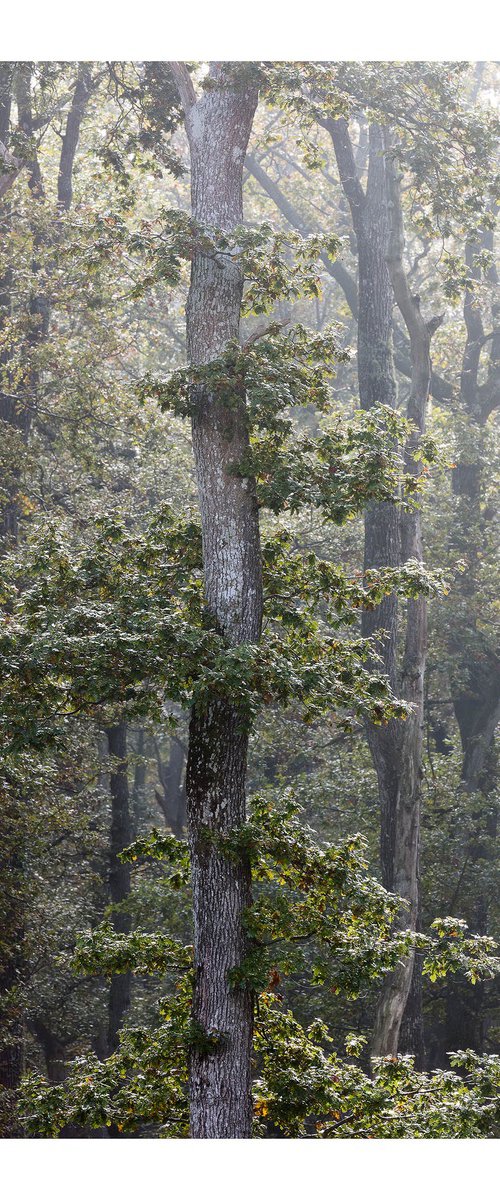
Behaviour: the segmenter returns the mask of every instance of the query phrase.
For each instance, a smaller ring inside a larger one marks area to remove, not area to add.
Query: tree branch
[[[359,179],[347,120],[342,117],[335,120],[328,119],[324,122],[324,126],[331,136],[342,186],[350,207],[354,226],[356,233],[359,226],[361,215],[366,203],[366,196]]]
[[[253,154],[246,154],[246,165],[251,173],[263,189],[269,195],[290,225],[305,237],[313,232],[309,225],[304,221],[295,207],[282,192],[278,184],[274,182],[262,167]],[[357,318],[358,306],[357,289],[356,282],[344,266],[339,261],[332,261],[324,251],[320,256],[323,264],[328,272],[341,286],[353,317]]]
[[[190,109],[196,104],[197,100],[195,89],[189,72],[184,62],[173,62],[169,61],[168,64],[174,80],[185,115],[187,115]]]

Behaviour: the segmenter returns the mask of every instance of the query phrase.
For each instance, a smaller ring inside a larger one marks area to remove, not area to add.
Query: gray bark
[[[484,470],[489,457],[482,451],[483,431],[490,415],[500,403],[500,344],[498,278],[496,266],[490,268],[488,281],[492,289],[491,317],[493,330],[486,341],[482,306],[475,287],[481,279],[475,255],[482,250],[493,251],[493,230],[479,231],[476,239],[470,238],[466,246],[465,258],[470,280],[465,290],[464,315],[466,334],[460,381],[460,408],[470,431],[451,477],[456,502],[455,518],[450,541],[454,554],[467,562],[467,569],[455,585],[458,606],[449,619],[448,649],[454,663],[451,679],[451,694],[462,746],[461,780],[464,791],[476,796],[477,832],[470,839],[466,853],[480,874],[494,854],[494,840],[497,835],[497,813],[494,803],[495,790],[498,785],[498,759],[494,742],[500,716],[500,663],[497,646],[483,631],[477,617],[481,596],[481,549],[492,513],[483,506]],[[484,1005],[489,985],[474,986],[454,979],[447,983],[443,1051],[469,1047],[483,1053],[487,1024]],[[466,914],[472,930],[482,934],[489,933],[492,888],[486,882],[477,897],[472,911]],[[484,382],[480,382],[482,352],[489,345]],[[455,900],[462,916],[460,880]],[[463,609],[468,613],[466,636],[463,627]]]
[[[358,342],[358,375],[361,406],[368,411],[376,402],[396,407],[396,390],[392,352],[392,325],[393,293],[387,264],[388,226],[383,135],[380,126],[371,126],[369,163],[366,195],[358,178],[347,123],[344,119],[328,122],[335,152],[341,181],[350,206],[357,247],[359,277]],[[367,726],[367,736],[378,779],[381,810],[381,865],[384,885],[392,890],[398,775],[396,752],[398,723],[391,721],[384,727]],[[371,504],[365,515],[364,569],[399,565],[401,553],[399,511],[395,504]],[[398,604],[396,594],[391,594],[374,611],[363,613],[363,636],[374,638],[381,667],[395,692],[397,688],[397,646]]]
[[[192,708],[186,780],[188,830],[193,882],[195,967],[193,1017],[203,1035],[215,1032],[220,1041],[210,1051],[200,1044],[192,1049],[190,1065],[191,1136],[195,1138],[249,1138],[251,1134],[251,1052],[253,1029],[253,997],[249,989],[232,987],[228,973],[241,964],[247,950],[242,916],[251,902],[251,868],[243,856],[234,862],[209,837],[237,829],[245,822],[245,783],[248,743],[248,724],[242,711],[224,699],[208,697],[206,704]],[[240,478],[233,472],[249,448],[244,395],[236,395],[230,408],[203,386],[194,393],[193,442],[202,527],[206,601],[213,620],[230,645],[257,641],[260,635],[262,615],[262,585],[258,512],[254,480]],[[197,99],[185,64],[172,64],[183,108],[190,149],[192,214],[199,223],[229,231],[242,221],[242,186],[243,166],[257,101],[257,92],[225,82],[223,64],[211,64],[211,86]],[[240,266],[228,257],[215,261],[198,252],[193,262],[187,309],[187,339],[189,362],[205,365],[221,353],[230,339],[238,339],[243,281]]]
[[[280,187],[268,174],[253,154],[247,154],[246,166],[259,184],[274,202],[279,210],[292,227],[304,236],[316,231],[310,228],[304,220],[296,207],[284,193]],[[325,252],[320,256],[325,269],[341,288],[353,317],[358,320],[358,292],[356,280],[340,260],[332,261]],[[394,363],[400,373],[410,379],[412,372],[411,360],[408,339],[403,331],[395,321],[393,327],[394,349]],[[455,399],[455,387],[448,380],[431,371],[431,394],[436,401],[445,402]],[[326,128],[332,133],[333,122],[326,122]],[[353,159],[357,171],[357,165]]]
[[[358,293],[358,373],[361,405],[368,410],[378,402],[395,407],[396,399],[392,343],[393,303],[395,297],[410,339],[411,386],[408,414],[417,427],[405,450],[406,471],[417,472],[411,455],[424,429],[425,413],[431,379],[430,348],[431,329],[420,315],[417,301],[410,296],[402,261],[404,240],[397,173],[386,155],[385,133],[379,125],[370,126],[368,173],[365,193],[358,175],[346,120],[326,121],[333,143],[341,181],[350,206],[357,247],[359,276]],[[405,723],[392,720],[382,727],[367,724],[367,737],[378,781],[381,818],[380,856],[383,885],[408,902],[400,920],[406,928],[416,929],[418,919],[418,857],[420,822],[420,784],[426,632],[426,608],[424,600],[408,600],[403,661],[398,669],[398,631],[400,623],[397,595],[391,594],[374,610],[363,615],[363,635],[373,638],[380,665],[394,692],[412,707]],[[372,504],[365,514],[365,569],[401,565],[408,557],[422,559],[420,513],[402,514],[396,504]],[[374,1055],[396,1054],[412,977],[414,959],[411,955],[386,981],[377,1011],[372,1048]],[[421,992],[414,988],[411,1027],[422,1043],[421,1018],[416,1009]]]
[[[475,610],[478,587],[479,555],[487,514],[481,510],[484,458],[481,454],[482,431],[490,415],[500,403],[500,329],[495,327],[489,342],[490,347],[485,382],[479,383],[481,353],[485,344],[485,334],[480,304],[474,287],[481,277],[475,256],[483,249],[493,250],[493,234],[489,231],[478,235],[477,241],[469,240],[466,249],[466,263],[471,280],[465,291],[464,310],[466,337],[461,370],[460,404],[469,424],[476,453],[475,461],[471,461],[470,447],[466,446],[452,475],[453,490],[457,498],[457,518],[453,532],[453,546],[458,556],[466,560],[467,568],[458,585],[465,602],[471,609],[470,631],[476,636],[475,654],[467,645],[466,656],[462,652],[461,630],[454,623],[450,631],[449,646],[457,663],[456,682],[452,681],[453,703],[463,748],[462,780],[468,791],[476,791],[500,715],[500,664],[498,655],[478,630]],[[500,312],[500,302],[495,297],[492,306],[492,320],[497,323]],[[497,273],[493,265],[489,281],[495,290],[499,287]]]
[[[424,682],[427,640],[427,607],[425,598],[408,599],[404,651],[399,695],[410,707],[408,719],[395,730],[397,777],[397,794],[393,817],[392,889],[406,900],[408,907],[401,916],[401,925],[414,931],[417,927],[419,910],[419,857],[421,790],[420,784],[424,711]],[[390,226],[387,259],[395,297],[410,338],[412,369],[411,387],[407,414],[415,426],[405,448],[405,468],[408,473],[417,475],[420,469],[413,457],[424,430],[431,375],[430,346],[432,333],[440,322],[426,323],[421,313],[418,298],[411,295],[403,263],[404,233],[401,205],[399,170],[387,136],[386,177]],[[397,1053],[402,1021],[412,982],[415,956],[411,953],[386,980],[377,1011],[372,1047],[374,1055]],[[423,558],[420,508],[401,513],[401,561]],[[418,985],[415,981],[413,1000],[413,1031],[418,1042],[422,1042],[417,1009]]]

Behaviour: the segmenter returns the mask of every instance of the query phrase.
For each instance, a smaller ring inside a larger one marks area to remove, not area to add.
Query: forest
[[[500,197],[500,65],[492,61],[0,61],[0,724],[0,1137],[9,1139],[497,1139],[500,1135],[499,597],[497,484],[500,389],[500,298],[497,231]]]

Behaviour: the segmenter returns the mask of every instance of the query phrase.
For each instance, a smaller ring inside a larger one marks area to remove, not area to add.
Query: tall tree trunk
[[[477,258],[482,250],[493,252],[493,234],[488,230],[467,243],[465,261],[470,281],[465,289],[464,308],[466,335],[461,374],[460,406],[468,425],[468,436],[452,476],[452,487],[458,502],[453,531],[453,550],[468,566],[457,586],[470,612],[469,626],[472,637],[467,640],[464,653],[462,631],[458,622],[452,622],[449,642],[451,652],[457,663],[457,669],[452,679],[453,703],[463,748],[462,780],[468,791],[476,791],[500,715],[500,664],[498,655],[481,632],[478,609],[479,579],[479,553],[484,537],[487,514],[482,512],[483,470],[487,455],[483,453],[484,431],[489,416],[500,403],[500,302],[495,298],[492,305],[492,320],[495,327],[491,334],[486,379],[481,385],[479,379],[481,354],[486,341],[480,302],[477,291],[481,276]],[[496,290],[499,284],[495,265],[489,271],[489,282]]]
[[[251,902],[251,870],[243,855],[237,862],[222,852],[211,836],[238,829],[245,821],[245,784],[249,730],[244,711],[225,700],[208,697],[205,705],[196,705],[191,712],[186,782],[187,814],[193,885],[195,961],[193,1016],[203,1034],[216,1033],[219,1043],[209,1050],[201,1044],[192,1050],[190,1066],[191,1135],[195,1138],[249,1138],[251,1134],[251,1053],[253,1030],[253,995],[249,989],[232,986],[229,973],[241,964],[247,949],[242,917]],[[249,449],[244,395],[236,394],[230,407],[203,386],[194,394],[193,442],[202,527],[206,602],[218,629],[230,646],[259,640],[262,616],[262,583],[258,511],[254,481],[236,476],[235,469]],[[223,64],[213,63],[210,69],[210,85],[198,100],[185,64],[172,65],[184,110],[191,157],[192,216],[201,224],[229,231],[242,222],[242,184],[243,166],[257,101],[255,89],[237,86],[226,77]],[[187,338],[189,362],[204,365],[221,354],[230,339],[238,339],[243,280],[240,266],[229,257],[214,259],[197,252],[193,262],[187,310]]]
[[[392,351],[392,327],[393,293],[387,263],[388,227],[383,132],[379,125],[371,125],[369,135],[369,161],[366,194],[359,180],[347,123],[342,119],[326,122],[332,139],[341,181],[350,206],[357,247],[358,269],[358,376],[361,405],[366,411],[378,403],[396,407],[396,391]],[[393,721],[382,727],[367,725],[367,736],[378,779],[381,811],[381,863],[384,886],[392,890],[396,809],[398,789],[396,750],[398,723]],[[365,540],[364,567],[398,566],[400,562],[400,531],[399,512],[396,505],[375,503],[369,506],[365,515]],[[397,638],[398,606],[397,597],[393,592],[374,610],[363,613],[363,636],[374,638],[377,652],[392,688],[397,689]]]
[[[429,349],[430,332],[409,292],[402,264],[403,234],[397,179],[387,161],[385,132],[377,123],[370,126],[366,193],[359,180],[347,123],[344,118],[325,122],[333,141],[341,182],[351,210],[358,260],[358,377],[362,408],[369,409],[376,403],[396,406],[396,387],[393,364],[392,335],[394,292],[410,336],[411,387],[408,414],[417,427],[405,450],[406,470],[417,472],[412,455],[423,429],[431,376]],[[391,594],[374,610],[363,613],[362,634],[373,639],[380,665],[394,692],[412,707],[405,723],[392,720],[382,727],[367,723],[367,737],[378,781],[381,826],[380,851],[383,886],[406,899],[408,906],[400,918],[405,926],[415,930],[418,917],[418,858],[420,823],[420,778],[422,745],[423,695],[426,643],[426,608],[424,600],[408,600],[403,661],[398,670],[398,634],[400,623],[397,595]],[[371,504],[365,513],[365,568],[398,567],[410,557],[422,559],[420,513],[402,514],[396,504]],[[402,1020],[411,987],[413,964],[412,955],[386,981],[377,1011],[372,1047],[374,1055],[397,1053]],[[422,991],[416,987],[412,995],[413,1015],[408,1029],[418,1030],[417,1042],[422,1045],[422,1015],[416,1011]]]
[[[460,385],[460,408],[465,428],[452,481],[456,505],[450,542],[454,555],[466,562],[466,569],[454,587],[458,605],[448,618],[448,648],[453,664],[451,675],[451,694],[462,746],[461,781],[463,792],[473,796],[477,831],[471,838],[466,852],[479,873],[493,857],[498,818],[495,795],[498,784],[498,763],[494,739],[500,716],[500,662],[497,647],[491,637],[484,633],[481,553],[492,513],[483,505],[484,471],[489,456],[485,444],[485,428],[490,415],[500,403],[500,304],[498,298],[498,275],[494,264],[489,268],[488,281],[493,293],[491,308],[492,333],[486,340],[482,304],[479,291],[481,273],[477,258],[482,251],[493,252],[493,230],[486,230],[467,240],[465,256],[468,278],[464,299],[464,319],[466,330]],[[450,980],[447,985],[444,1039],[444,1051],[468,1047],[483,1052],[485,1031],[484,1002],[488,994],[488,985],[473,986],[463,981]],[[473,932],[488,934],[490,903],[495,898],[487,884],[479,895],[473,912],[459,913],[466,915]],[[484,382],[480,382],[482,351],[489,344]],[[463,610],[467,611],[467,628],[463,624]]]
[[[113,760],[110,773],[111,815],[110,840],[109,891],[111,905],[121,905],[130,896],[130,865],[120,861],[119,855],[132,841],[127,764],[127,724],[123,721],[106,730],[109,754]],[[108,1046],[110,1054],[118,1047],[120,1030],[126,1011],[130,1004],[131,978],[130,971],[111,978],[108,1007]],[[131,929],[131,917],[126,911],[115,911],[112,916],[113,926],[118,933],[129,933]]]
[[[403,726],[398,726],[396,733],[396,755],[398,790],[393,818],[394,828],[391,888],[407,901],[408,907],[401,917],[402,926],[416,930],[419,913],[419,882],[418,878],[421,795],[420,783],[424,713],[424,682],[427,642],[427,607],[425,598],[408,599],[404,649],[400,685],[400,696],[409,706],[409,714]],[[432,334],[442,321],[440,317],[427,324],[422,316],[418,298],[411,295],[403,264],[404,238],[399,169],[387,134],[385,140],[387,154],[385,165],[390,226],[387,258],[395,298],[409,333],[412,368],[412,378],[407,414],[414,427],[405,448],[405,470],[416,477],[421,470],[414,457],[424,431],[431,376],[430,346]],[[373,1054],[396,1053],[406,1003],[409,998],[416,958],[412,953],[386,980],[377,1012],[373,1041]],[[422,563],[421,509],[417,507],[400,515],[401,543],[401,563],[413,558]],[[410,1048],[422,1055],[423,1039],[421,1015],[417,1010],[422,990],[416,979],[412,994],[411,1022],[407,1022],[407,1037],[413,1032],[416,1044]]]

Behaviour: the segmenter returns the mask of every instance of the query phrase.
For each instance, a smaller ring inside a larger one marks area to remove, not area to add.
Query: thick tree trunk
[[[194,1138],[249,1138],[251,1134],[251,1052],[253,1029],[253,997],[250,990],[232,985],[230,972],[241,965],[247,949],[242,916],[251,902],[251,868],[242,855],[237,861],[222,851],[213,838],[239,828],[245,822],[245,784],[249,728],[244,711],[223,699],[208,696],[205,704],[192,709],[186,779],[187,812],[194,901],[195,979],[193,1015],[201,1040],[191,1053],[190,1074],[191,1133]],[[259,640],[262,616],[262,584],[258,511],[254,481],[236,476],[235,469],[249,449],[244,395],[235,394],[231,407],[202,386],[194,394],[193,441],[202,527],[206,602],[216,626],[230,646]],[[242,222],[242,174],[257,98],[256,91],[225,81],[223,64],[211,64],[209,87],[198,100],[184,64],[172,64],[182,101],[191,154],[192,215],[199,224],[229,231]],[[189,362],[204,365],[221,354],[230,339],[238,339],[243,281],[240,266],[227,255],[215,260],[198,252],[193,262],[187,310],[187,338]],[[210,1050],[203,1042],[203,1038],[213,1033],[218,1041]]]
[[[110,772],[111,816],[110,840],[109,883],[110,902],[114,905],[119,905],[126,901],[130,893],[130,865],[119,860],[119,853],[128,846],[132,840],[127,765],[127,727],[125,721],[106,729],[109,753],[113,760]],[[108,1049],[111,1054],[119,1045],[119,1031],[130,1002],[131,976],[128,972],[113,976],[110,985],[108,1008]],[[115,930],[120,933],[129,933],[131,928],[131,917],[126,911],[113,912],[112,920]]]

